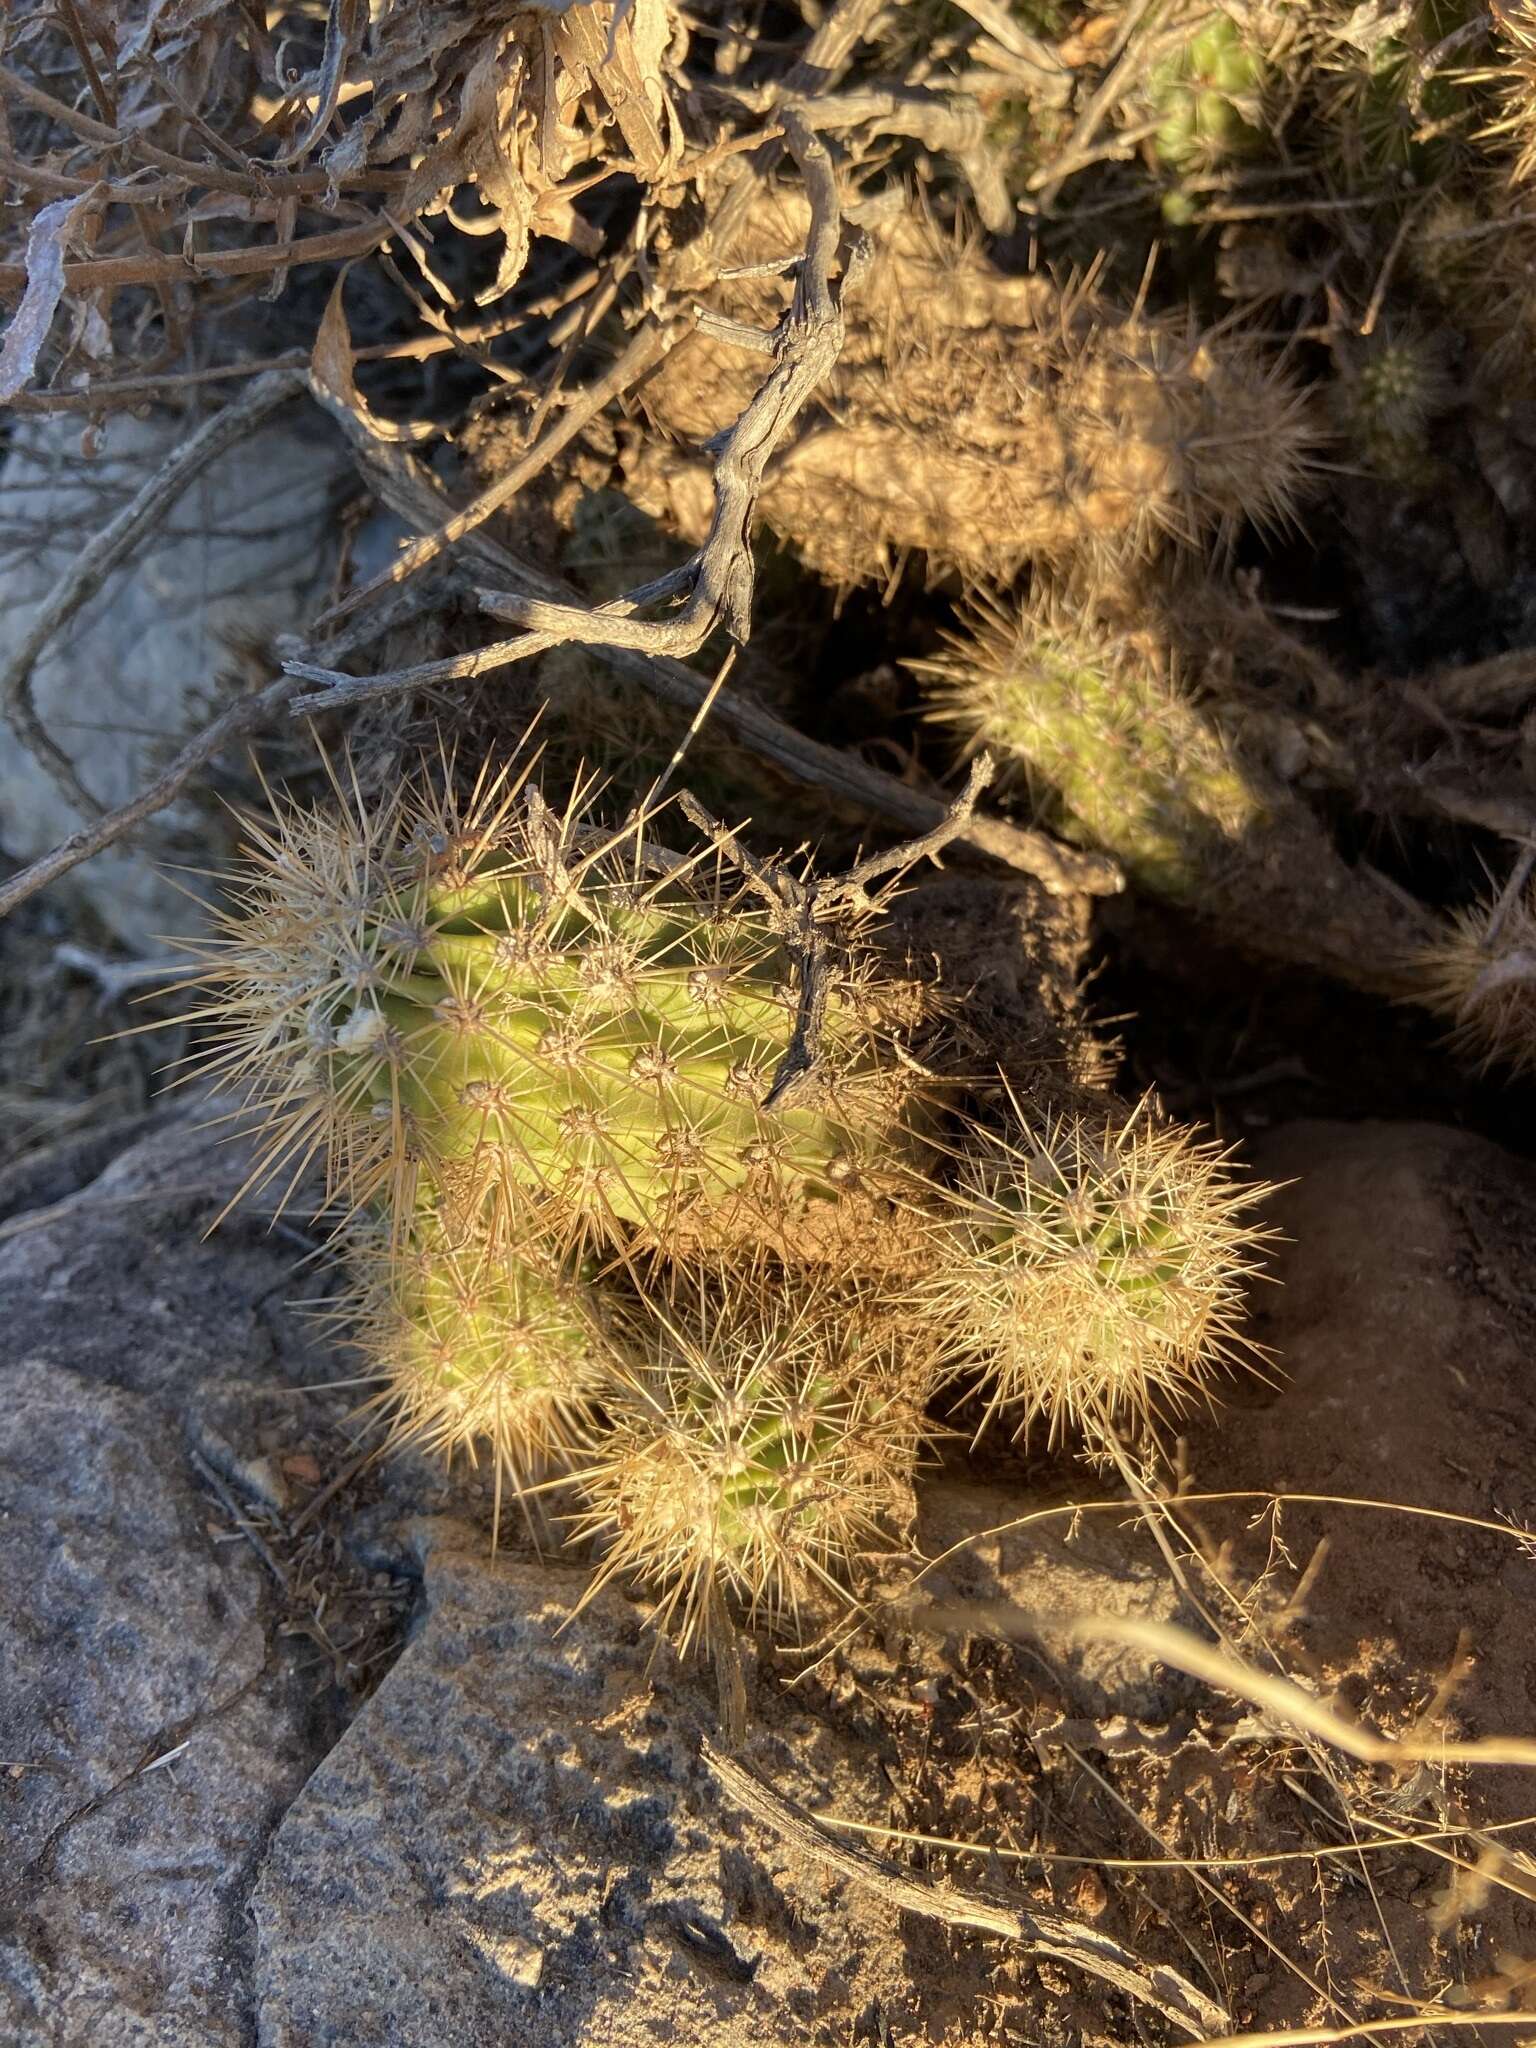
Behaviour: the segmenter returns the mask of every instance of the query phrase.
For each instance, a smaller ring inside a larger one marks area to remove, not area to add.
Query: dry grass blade
[[[1410,2014],[1337,2027],[1319,2026],[1228,2035],[1205,2043],[1205,2048],[1342,2048],[1342,2044],[1363,2040],[1386,2039],[1431,2029],[1463,2030],[1518,2026],[1528,2030],[1525,2048],[1536,2039],[1536,2021],[1530,2013],[1469,2012],[1426,2008]]]
[[[836,1839],[816,1821],[739,1762],[721,1754],[706,1742],[702,1753],[728,1795],[752,1815],[815,1862],[876,1893],[896,1911],[912,1912],[943,1924],[1022,1944],[1033,1953],[1079,1968],[1141,2004],[1149,2004],[1197,2041],[1229,2023],[1225,2009],[1169,1966],[1148,1964],[1098,1929],[1064,1915],[1034,1909],[985,1894],[967,1891],[903,1870]]]
[[[1101,1614],[1083,1614],[1052,1623],[1066,1640],[1110,1642],[1145,1653],[1214,1687],[1248,1701],[1277,1723],[1304,1732],[1364,1763],[1405,1766],[1429,1762],[1446,1766],[1536,1767],[1536,1739],[1511,1736],[1484,1737],[1465,1741],[1386,1737],[1353,1723],[1291,1681],[1265,1673],[1172,1624]],[[910,1626],[946,1633],[970,1630],[1007,1636],[1033,1632],[1030,1614],[1007,1602],[942,1603],[907,1613]]]

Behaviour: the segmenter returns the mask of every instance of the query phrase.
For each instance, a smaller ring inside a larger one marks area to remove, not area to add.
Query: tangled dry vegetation
[[[1164,1424],[1263,1359],[1241,1332],[1267,1191],[1151,1097],[1116,1092],[1113,1055],[1084,1021],[1084,946],[1051,919],[1126,890],[1223,958],[1422,1010],[1464,1065],[1510,1081],[1536,1068],[1536,492],[1536,11],[1464,0],[843,0],[831,9],[403,0],[279,6],[69,0],[12,9],[3,28],[0,394],[15,421],[74,419],[86,456],[124,410],[181,407],[185,437],[92,537],[0,674],[14,740],[71,805],[79,829],[0,883],[6,911],[120,840],[155,852],[154,818],[249,746],[268,772],[197,974],[210,1074],[255,1104],[261,1185],[295,1198],[318,1167],[349,1290],[342,1314],[396,1443],[487,1465],[524,1516],[654,1596],[659,1625],[718,1656],[728,1720],[741,1629],[835,1636],[907,1597],[914,1490],[925,1460],[1029,1438],[1089,1456],[1140,1500],[1176,1573],[1200,1573],[1226,1655],[1166,1633],[1153,1648],[1363,1766],[1338,1800],[1357,1819],[1381,1793],[1364,1767],[1429,1768],[1427,1737],[1372,1752],[1288,1684],[1284,1632],[1158,1507]],[[394,520],[385,567],[351,575],[128,805],[106,806],[34,701],[33,671],[50,643],[220,455],[308,396],[356,460],[355,524]],[[946,854],[1007,874],[1033,936],[1036,987],[1003,1012],[928,940],[917,883]],[[1184,1988],[1164,2009],[1192,2033],[1221,2026]]]

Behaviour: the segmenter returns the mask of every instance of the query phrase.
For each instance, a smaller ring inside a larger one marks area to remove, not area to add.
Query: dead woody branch
[[[745,641],[750,634],[754,580],[751,528],[767,465],[807,402],[835,366],[843,345],[842,293],[855,279],[863,243],[856,243],[839,287],[832,282],[843,234],[837,179],[828,150],[797,111],[785,111],[779,117],[785,140],[803,176],[812,211],[806,249],[799,265],[793,300],[774,342],[775,365],[717,451],[715,466],[715,509],[709,532],[699,551],[676,571],[598,613],[545,603],[518,593],[484,592],[480,602],[493,616],[524,625],[543,636],[546,643],[581,642],[633,648],[646,653],[684,657],[696,652],[722,622],[735,640]],[[658,622],[635,619],[632,613],[675,596],[684,599],[676,610]]]
[[[972,762],[965,789],[931,830],[896,847],[864,858],[848,874],[802,881],[778,863],[768,864],[755,857],[724,824],[712,818],[687,791],[679,799],[685,814],[735,866],[766,905],[774,927],[795,962],[798,984],[797,1013],[791,1040],[775,1070],[761,1107],[780,1108],[816,1065],[828,997],[828,925],[876,908],[865,886],[873,880],[909,869],[925,858],[937,862],[944,847],[963,836],[971,824],[978,797],[993,778],[993,763],[985,754]]]
[[[749,1768],[705,1742],[703,1756],[729,1798],[817,1866],[876,1893],[896,1911],[914,1913],[942,1924],[1018,1943],[1031,1952],[1076,1967],[1139,2002],[1154,2007],[1190,2037],[1201,2040],[1226,2029],[1230,2020],[1222,2007],[1168,1965],[1148,1965],[1101,1930],[1053,1911],[1038,1911],[1023,1903],[967,1891],[902,1869],[834,1837],[820,1822],[787,1800]]]

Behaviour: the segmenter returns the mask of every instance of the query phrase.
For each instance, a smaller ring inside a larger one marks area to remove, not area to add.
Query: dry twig
[[[414,576],[504,507],[560,454],[612,401],[633,387],[658,363],[692,323],[686,320],[648,324],[627,346],[609,370],[565,407],[552,427],[493,484],[431,532],[408,544],[380,575],[351,592],[319,620],[321,628],[329,628],[386,590]]]
[[[233,741],[262,728],[290,701],[298,685],[286,672],[251,694],[238,699],[185,744],[155,781],[129,802],[98,817],[0,884],[0,918],[86,860],[117,842],[173,803],[186,784]],[[328,651],[334,656],[362,645],[436,601],[436,590],[406,592],[394,606],[376,607],[370,616],[328,642]]]
[[[601,643],[683,658],[697,651],[721,622],[738,642],[750,634],[754,577],[751,528],[767,464],[816,388],[826,380],[841,353],[844,337],[840,290],[831,281],[843,233],[839,191],[830,155],[797,111],[786,110],[779,116],[784,136],[804,178],[811,211],[806,250],[799,267],[793,301],[774,343],[774,366],[717,451],[715,467],[715,509],[703,547],[677,570],[600,611],[549,603],[518,593],[484,592],[481,604],[496,617],[522,624],[552,642]],[[631,615],[645,605],[684,594],[682,604],[660,621],[642,621]],[[856,260],[844,274],[843,289],[850,283]]]
[[[925,858],[934,859],[971,824],[978,796],[993,777],[993,762],[985,753],[972,762],[965,789],[933,829],[894,848],[868,856],[846,874],[803,882],[778,864],[769,865],[755,858],[725,825],[711,817],[689,792],[678,799],[686,815],[734,865],[767,905],[771,923],[795,960],[799,992],[794,1029],[761,1104],[765,1111],[782,1107],[790,1093],[815,1067],[829,992],[826,923],[848,912],[866,911],[874,907],[865,885],[878,877],[909,868]]]
[[[941,826],[949,813],[942,801],[851,755],[804,736],[763,706],[721,689],[713,714],[732,737],[804,784],[823,789],[912,833],[928,833]],[[530,633],[456,656],[361,678],[299,659],[288,664],[289,675],[324,686],[291,700],[292,715],[303,715],[491,675],[545,650],[552,643],[542,635]],[[971,817],[958,837],[965,844],[1040,882],[1051,894],[1110,896],[1124,889],[1123,874],[1108,857],[1065,846],[1046,835],[982,813]],[[682,662],[598,643],[594,651],[613,668],[668,704],[694,710],[714,685]],[[526,579],[548,585],[552,580],[529,568]]]
[[[1079,1968],[1141,2003],[1149,2004],[1197,2040],[1231,2023],[1223,2007],[1167,1965],[1149,1965],[1099,1929],[1055,1912],[1041,1911],[987,1894],[972,1892],[898,1868],[829,1834],[820,1824],[741,1763],[716,1751],[706,1740],[702,1754],[727,1794],[752,1816],[813,1861],[874,1892],[894,1910],[915,1913],[943,1924],[1019,1943],[1034,1953]]]

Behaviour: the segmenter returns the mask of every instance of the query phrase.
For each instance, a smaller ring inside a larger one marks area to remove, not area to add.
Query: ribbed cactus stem
[[[733,1203],[764,1218],[862,1184],[900,1153],[912,1080],[862,1015],[858,967],[831,971],[814,1070],[783,1105],[763,1106],[795,1031],[798,997],[791,958],[769,915],[722,875],[653,849],[636,826],[602,838],[574,810],[557,819],[534,793],[496,783],[462,806],[422,799],[289,814],[261,839],[259,867],[209,961],[224,1066],[267,1111],[270,1160],[323,1149],[338,1195],[410,1209],[422,1188],[461,1219],[489,1221],[512,1244],[530,1227],[561,1229],[572,1243],[619,1231],[658,1240]]]
[[[1112,851],[1144,886],[1177,899],[1198,900],[1211,863],[1265,820],[1263,799],[1215,730],[1150,656],[1062,610],[1013,618],[978,602],[942,657],[916,665],[935,690],[932,716],[961,733],[966,752],[988,747],[1069,833]]]
[[[1161,117],[1152,142],[1158,156],[1170,169],[1185,170],[1248,151],[1260,140],[1255,118],[1266,69],[1262,55],[1231,16],[1220,9],[1210,11],[1184,44],[1154,66],[1148,76],[1147,95],[1152,110]]]
[[[1145,1107],[1120,1127],[1079,1113],[1018,1128],[1010,1138],[976,1133],[953,1197],[950,1249],[926,1288],[965,1365],[981,1372],[987,1420],[1001,1411],[1020,1432],[1040,1418],[1053,1438],[1064,1428],[1143,1424],[1186,1407],[1236,1352],[1245,1278],[1263,1234],[1239,1217],[1264,1191],[1231,1178],[1223,1153],[1184,1130],[1157,1123]]]
[[[380,1388],[372,1404],[388,1419],[393,1445],[415,1445],[449,1462],[462,1455],[473,1465],[487,1454],[496,1482],[498,1522],[503,1490],[522,1496],[552,1473],[569,1467],[591,1435],[593,1401],[603,1382],[600,1333],[574,1276],[505,1249],[482,1232],[455,1242],[429,1214],[404,1230],[379,1218],[353,1224],[346,1241],[356,1291],[350,1303],[356,1345]]]
[[[576,1526],[606,1549],[601,1578],[633,1577],[660,1597],[663,1621],[685,1644],[706,1640],[729,1610],[774,1628],[792,1619],[806,1596],[848,1577],[862,1551],[887,1544],[911,1510],[911,1480],[922,1430],[922,1387],[888,1331],[867,1322],[859,1307],[818,1282],[786,1294],[781,1279],[760,1270],[730,1275],[718,1290],[693,1286],[632,1331],[628,1365],[603,1396],[610,1430],[579,1482],[590,1504]]]

